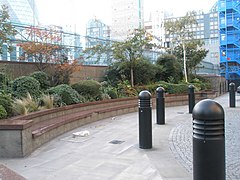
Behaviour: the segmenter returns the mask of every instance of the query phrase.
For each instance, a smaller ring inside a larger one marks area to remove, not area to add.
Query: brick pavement
[[[236,95],[236,108],[229,108],[228,93],[222,96],[215,99],[215,101],[219,103],[224,109],[225,115],[225,138],[226,160],[226,176],[227,180],[239,180],[240,178],[240,120],[240,95]],[[173,128],[170,134],[169,138],[170,148],[174,155],[177,160],[186,168],[188,172],[192,173],[192,121],[189,121],[189,119],[186,119]]]

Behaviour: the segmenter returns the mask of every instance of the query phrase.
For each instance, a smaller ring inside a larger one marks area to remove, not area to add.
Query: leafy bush
[[[118,97],[116,90],[110,89],[112,90],[108,90],[107,93],[110,97],[112,99],[117,99]]]
[[[0,73],[0,90],[4,92],[9,93],[11,91],[9,87],[10,83],[10,81],[6,74],[1,72]]]
[[[47,90],[47,93],[54,96],[54,98],[56,97],[57,102],[56,102],[58,106],[63,105],[67,105],[79,103],[87,101],[85,99],[85,98],[80,95],[79,94],[79,93],[68,85],[64,84],[63,84],[51,88]]]
[[[21,76],[13,81],[12,85],[12,89],[13,95],[15,98],[21,99],[23,97],[27,97],[27,93],[28,93],[35,99],[41,96],[40,85],[40,83],[35,78],[28,76]]]
[[[82,80],[84,81],[79,81],[79,82],[72,85],[71,87],[74,89],[81,95],[88,99],[92,99],[91,98],[94,100],[97,100],[97,97],[100,96],[101,92],[100,90],[101,86],[102,85],[98,82],[93,80]]]
[[[107,94],[108,94],[108,95],[111,99],[115,99],[118,98],[117,88],[111,86],[107,81],[103,81],[102,83],[101,81],[101,87],[100,89],[102,93]]]
[[[5,119],[7,116],[7,111],[5,109],[1,104],[0,107],[0,119]]]
[[[158,85],[164,88],[166,93],[172,94],[176,94],[187,93],[188,91],[188,84],[175,84],[169,83],[162,81],[160,81]]]
[[[40,88],[41,90],[45,90],[49,88],[50,84],[49,79],[48,81],[48,76],[45,72],[41,71],[36,71],[38,72],[35,72],[31,74],[30,73],[30,77],[32,77],[36,79],[40,84]]]
[[[129,83],[130,82],[126,80],[118,84],[117,90],[118,94],[118,97],[133,97],[138,95],[136,89],[132,87],[131,86]]]
[[[0,105],[2,105],[6,111],[8,116],[10,116],[12,113],[12,100],[10,96],[11,95],[2,94],[1,92],[0,97]]]
[[[156,65],[160,65],[160,66],[164,67],[164,69],[162,73],[156,75],[157,79],[164,81],[168,81],[170,76],[174,77],[175,78],[170,80],[175,82],[173,83],[177,83],[180,79],[181,80],[183,76],[181,64],[178,61],[174,55],[168,54],[161,54],[163,55],[159,56],[156,62]]]
[[[8,85],[9,80],[5,73],[0,72],[0,87],[2,87]]]

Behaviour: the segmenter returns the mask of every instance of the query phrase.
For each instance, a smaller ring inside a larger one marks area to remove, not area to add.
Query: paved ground
[[[229,96],[230,95],[226,94],[222,96],[215,99],[224,109],[225,115],[225,133],[226,167],[226,175],[227,180],[240,180],[240,95],[236,94],[236,108],[229,108]],[[192,122],[188,121],[185,121],[180,123],[175,127],[172,130],[169,137],[170,147],[177,160],[188,170],[188,172],[192,173]]]
[[[192,180],[192,115],[188,113],[188,106],[181,106],[166,108],[166,125],[157,125],[155,122],[155,110],[153,110],[153,148],[148,150],[139,149],[138,138],[138,112],[111,118],[87,125],[65,134],[44,145],[29,156],[21,159],[0,159],[0,163],[14,171],[27,179],[32,180],[93,180],[97,179],[104,180],[132,179],[141,180]],[[236,180],[240,179],[240,130],[238,130],[240,126],[240,100],[240,96],[237,96],[237,108],[228,108],[228,94],[227,94],[216,99],[224,108],[226,116],[226,152],[227,174],[227,180]],[[79,137],[73,138],[72,133],[81,131],[88,130],[91,134],[85,137]],[[4,179],[0,171],[0,180]],[[12,179],[9,176],[6,180]]]

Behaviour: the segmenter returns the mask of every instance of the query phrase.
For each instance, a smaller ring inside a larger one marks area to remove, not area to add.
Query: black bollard
[[[193,85],[189,85],[188,89],[188,93],[189,107],[189,113],[192,113],[193,109],[195,105],[195,101],[194,86]]]
[[[141,91],[139,94],[139,147],[143,149],[148,149],[152,148],[152,105],[151,96],[150,92],[146,91]]]
[[[235,107],[235,85],[233,82],[229,84],[229,99],[230,107]]]
[[[193,110],[193,154],[193,180],[225,180],[225,143],[224,122],[224,111],[221,105],[214,101],[209,99],[205,99],[196,104]]]
[[[156,99],[156,114],[157,124],[165,124],[165,102],[164,91],[165,91],[163,87],[158,87],[156,90],[157,93],[155,94],[157,94]]]

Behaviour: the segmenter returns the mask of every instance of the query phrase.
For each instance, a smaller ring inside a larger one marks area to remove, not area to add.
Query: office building
[[[10,18],[10,21],[16,23],[24,25],[38,25],[39,22],[38,17],[38,13],[36,5],[35,0],[0,0],[0,5],[4,5],[8,6]]]
[[[111,35],[111,39],[114,40],[122,41],[126,39],[129,34],[133,32],[133,30],[139,28],[143,28],[144,19],[143,10],[143,0],[112,0],[112,20]]]
[[[109,42],[110,38],[110,27],[102,22],[101,20],[95,18],[88,21],[86,28],[86,48],[90,48],[98,44],[103,44],[107,42]]]

